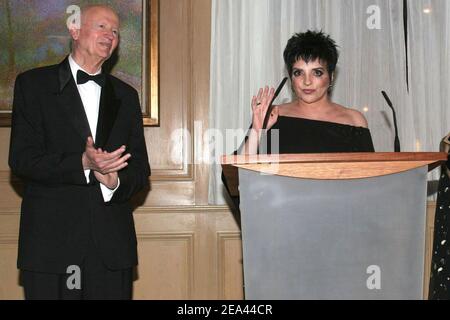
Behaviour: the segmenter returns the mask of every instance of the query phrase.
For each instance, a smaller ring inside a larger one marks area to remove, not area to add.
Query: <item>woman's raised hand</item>
[[[253,114],[252,119],[252,128],[258,130],[262,129],[265,116],[269,107],[269,105],[272,100],[274,96],[274,88],[269,88],[267,85],[264,89],[262,88],[259,89],[257,96],[253,96],[251,103],[252,111]],[[278,114],[278,109],[273,107],[266,129],[270,129],[277,120]]]

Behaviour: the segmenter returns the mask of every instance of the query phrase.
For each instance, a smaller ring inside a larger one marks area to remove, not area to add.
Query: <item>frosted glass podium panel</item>
[[[333,180],[306,179],[262,174],[258,172],[239,168],[240,207],[242,228],[245,298],[250,299],[423,299],[427,166],[400,173],[363,179]]]

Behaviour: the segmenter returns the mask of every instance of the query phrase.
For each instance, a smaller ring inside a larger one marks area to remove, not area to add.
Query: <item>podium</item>
[[[222,167],[231,195],[239,195],[240,199],[245,295],[247,299],[422,299],[424,282],[426,215],[427,185],[427,172],[434,169],[447,159],[447,153],[323,153],[317,154],[255,155],[234,155],[222,157]]]

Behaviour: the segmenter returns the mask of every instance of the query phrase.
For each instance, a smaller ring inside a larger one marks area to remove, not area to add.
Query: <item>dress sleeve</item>
[[[370,130],[365,128],[362,130],[362,134],[360,137],[360,141],[359,141],[361,152],[375,152],[375,151],[372,140]]]

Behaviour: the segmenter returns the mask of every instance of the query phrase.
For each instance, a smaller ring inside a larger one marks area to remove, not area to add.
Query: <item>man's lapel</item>
[[[67,57],[58,67],[58,72],[59,86],[57,94],[57,99],[59,104],[65,111],[69,120],[75,129],[80,135],[84,142],[88,136],[92,136],[86,114],[85,113],[81,98],[72,75],[68,59]]]
[[[116,97],[112,83],[109,75],[106,75],[106,80],[105,85],[102,90],[100,101],[99,112],[96,135],[95,144],[97,148],[102,148],[104,149],[107,144],[110,133],[117,116],[117,113],[120,106],[120,101]]]

